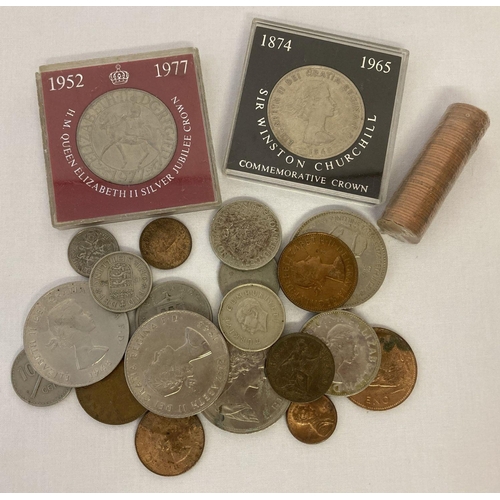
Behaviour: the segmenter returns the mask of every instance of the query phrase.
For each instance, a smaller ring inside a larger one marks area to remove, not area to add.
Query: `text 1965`
[[[277,37],[273,35],[269,36],[267,34],[263,34],[261,46],[266,47],[272,49],[279,49],[283,48],[290,52],[291,48],[291,40],[285,41],[285,39],[281,37]]]
[[[391,62],[389,61],[377,60],[372,57],[368,58],[365,56],[363,56],[362,61],[361,68],[369,70],[375,69],[378,72],[389,73],[391,69]]]
[[[154,66],[156,69],[156,78],[165,77],[170,75],[173,76],[181,75],[185,75],[187,71],[188,60],[178,60],[180,61],[165,62],[162,64],[155,64]]]
[[[78,88],[84,87],[83,80],[83,75],[79,74],[73,75],[71,74],[66,76],[61,75],[56,78],[52,77],[49,78],[50,86],[50,91],[60,90],[64,89],[72,89],[73,87]]]

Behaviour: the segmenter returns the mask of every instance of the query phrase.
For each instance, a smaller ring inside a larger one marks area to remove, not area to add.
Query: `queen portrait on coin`
[[[358,356],[359,352],[358,346],[353,337],[353,331],[348,327],[342,324],[338,324],[329,330],[324,340],[334,356],[336,369],[333,384],[342,384],[349,380],[353,376],[349,377],[349,372],[350,366]]]
[[[236,312],[236,318],[243,331],[252,335],[256,334],[258,331],[267,332],[267,313],[256,299],[252,298],[247,298],[242,301]]]

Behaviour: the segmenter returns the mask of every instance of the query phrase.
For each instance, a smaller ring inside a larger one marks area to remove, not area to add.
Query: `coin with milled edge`
[[[45,379],[35,371],[30,363],[24,350],[22,350],[16,358],[13,364],[11,372],[11,379],[13,387],[16,393],[22,400],[31,405],[40,407],[51,406],[61,401],[71,392],[71,388],[58,385]]]
[[[89,280],[91,294],[97,303],[103,308],[113,312],[126,312],[134,310],[146,300],[152,288],[152,273],[147,263],[139,256],[126,252],[116,252],[105,256],[98,261],[92,270]]]
[[[162,416],[178,418],[200,413],[210,406],[220,395],[226,384],[229,371],[229,355],[227,345],[221,332],[206,318],[196,313],[188,311],[168,311],[155,316],[144,323],[137,329],[129,343],[125,356],[125,371],[127,382],[132,393],[141,404],[152,412]]]
[[[142,419],[137,429],[135,439],[136,450],[139,458],[145,467],[156,474],[164,476],[174,476],[182,474],[195,465],[201,456],[204,448],[205,439],[203,427],[198,416],[193,416],[182,418],[167,418],[148,412]]]
[[[129,336],[129,322],[126,314],[114,314],[100,307],[91,296],[88,283],[84,281],[61,284],[45,293],[31,308],[24,325],[24,348],[30,364],[42,377],[53,383],[67,387],[80,387],[94,384],[111,373],[123,357]]]
[[[315,316],[303,325],[302,332],[318,337],[328,346],[335,360],[335,376],[332,384],[328,391],[329,395],[346,396],[357,394],[367,387],[375,378],[379,370],[381,359],[381,350],[378,338],[373,328],[353,313],[346,311],[330,311]]]
[[[269,263],[262,267],[257,269],[247,271],[239,270],[230,267],[223,263],[219,266],[218,281],[219,287],[223,295],[226,295],[229,291],[237,286],[249,283],[254,283],[266,286],[271,289],[274,293],[278,294],[280,289],[278,278],[276,261],[273,258]]]
[[[73,269],[79,274],[85,277],[89,277],[91,270],[100,258],[106,255],[120,250],[118,243],[112,234],[107,230],[97,227],[86,228],[78,232],[71,240],[68,249],[68,259]]]

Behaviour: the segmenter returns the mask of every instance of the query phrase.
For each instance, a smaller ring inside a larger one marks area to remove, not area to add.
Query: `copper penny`
[[[153,267],[161,269],[172,269],[178,267],[187,259],[190,254],[192,246],[191,234],[184,224],[175,219],[169,218],[159,218],[149,223],[144,229],[140,238],[140,251],[145,261]]]
[[[270,348],[266,358],[265,371],[271,386],[278,395],[290,401],[299,402],[311,402],[323,396],[330,387],[334,378],[335,368],[333,355],[325,343],[318,338],[308,334],[300,333],[294,333],[282,337]]]
[[[330,437],[335,430],[337,423],[337,413],[334,405],[330,398],[325,395],[320,398],[310,403],[291,403],[287,412],[286,418],[288,427],[293,436],[300,441],[307,444],[317,444],[324,441]]]
[[[130,391],[126,382],[124,371],[124,361],[122,360],[112,373],[102,380],[89,386],[77,388],[76,393],[79,401],[83,409],[94,419],[105,424],[116,425],[126,424],[135,420],[145,413],[146,409],[137,401]]]
[[[348,398],[356,404],[368,410],[387,410],[398,406],[406,400],[415,386],[417,375],[417,365],[415,356],[410,346],[403,338],[393,331],[384,328],[374,327],[380,342],[382,352],[380,369],[374,381],[363,391]]]
[[[196,416],[181,418],[167,418],[148,412],[142,419],[136,432],[135,443],[137,453],[141,461],[150,471],[163,476],[174,476],[182,474],[194,466],[201,456],[204,448],[205,439],[204,432],[200,419]]]
[[[296,237],[286,246],[281,255],[278,266],[278,276],[281,288],[289,300],[298,307],[313,312],[323,312],[340,307],[350,298],[356,288],[358,277],[358,269],[356,259],[350,248],[340,239],[325,233],[311,232]]]

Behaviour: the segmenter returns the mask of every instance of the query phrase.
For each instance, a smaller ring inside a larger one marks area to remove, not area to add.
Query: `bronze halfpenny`
[[[167,418],[148,412],[142,419],[136,432],[135,441],[136,450],[141,461],[150,471],[163,476],[174,476],[182,474],[195,465],[203,452],[205,439],[204,432],[200,419],[196,416],[181,418]]]
[[[187,259],[190,254],[192,246],[191,234],[184,224],[175,219],[169,218],[160,218],[149,223],[144,229],[140,238],[140,251],[145,261],[153,267],[161,269],[172,269],[178,267]]]
[[[300,441],[307,444],[317,444],[326,440],[333,434],[337,424],[337,413],[334,405],[330,398],[325,395],[320,398],[310,403],[291,403],[286,416],[288,428],[294,437]]]

